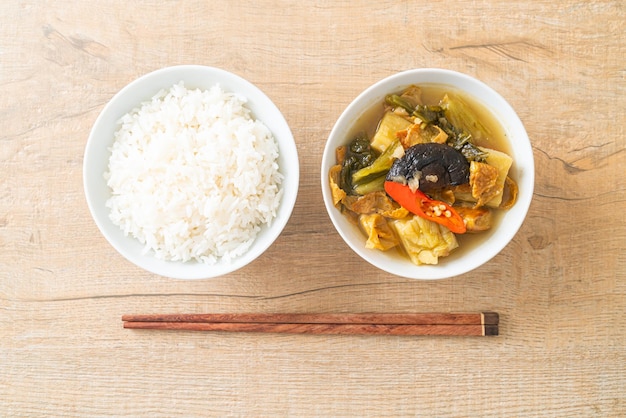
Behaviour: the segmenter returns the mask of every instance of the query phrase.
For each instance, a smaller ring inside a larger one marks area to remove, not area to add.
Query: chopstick
[[[499,315],[495,312],[480,312],[476,313],[386,313],[338,314],[324,313],[320,314],[278,313],[263,314],[255,313],[221,314],[156,314],[122,315],[124,328],[131,329],[210,331],[273,333],[362,335],[435,335],[458,336],[489,336],[498,335]]]

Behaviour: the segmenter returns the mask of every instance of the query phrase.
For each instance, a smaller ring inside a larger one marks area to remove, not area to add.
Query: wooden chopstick
[[[224,323],[174,322],[130,322],[126,321],[123,328],[134,329],[179,330],[202,331],[248,332],[269,333],[318,334],[365,335],[428,335],[451,336],[485,336],[498,335],[498,325],[440,325],[434,324],[430,325],[368,324],[326,324],[310,323],[306,324],[296,323]]]
[[[124,328],[137,329],[243,332],[314,334],[368,335],[417,335],[482,336],[498,335],[499,314],[493,312],[482,312],[478,313],[420,313],[398,314],[388,313],[376,314],[372,313],[362,314],[303,314],[279,313],[265,314],[251,313],[229,314],[169,314],[123,315]]]
[[[121,320],[132,322],[179,322],[220,323],[288,323],[313,324],[317,323],[330,324],[385,324],[430,325],[434,324],[441,325],[479,325],[483,324],[498,325],[499,315],[494,312],[479,312],[477,313],[317,313],[313,314],[301,313],[216,313],[194,314],[149,314],[123,315]]]

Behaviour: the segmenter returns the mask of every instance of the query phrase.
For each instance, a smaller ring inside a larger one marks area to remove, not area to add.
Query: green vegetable
[[[448,136],[447,145],[452,147],[461,152],[468,161],[475,161],[480,162],[484,161],[487,156],[486,152],[483,151],[472,143],[472,135],[466,131],[461,130],[453,125],[444,117],[439,120],[439,126]]]
[[[366,135],[360,134],[350,142],[346,151],[346,155],[342,165],[339,177],[339,187],[348,194],[354,194],[353,190],[352,175],[354,173],[361,169],[370,165],[375,161],[377,156],[374,150],[371,148],[369,140]]]
[[[399,140],[395,139],[385,150],[372,164],[357,171],[352,174],[352,179],[353,189],[356,194],[363,195],[371,191],[379,190],[383,190],[384,178],[395,160],[403,155],[404,150]]]
[[[412,116],[419,118],[423,123],[430,124],[436,124],[439,119],[443,116],[443,111],[440,106],[436,106],[418,105],[412,114]]]
[[[433,105],[430,106],[421,104],[413,105],[410,101],[403,97],[396,94],[391,94],[386,96],[385,101],[388,105],[395,107],[400,107],[407,111],[409,115],[419,118],[424,123],[429,124],[436,123],[439,118],[443,116],[443,110],[441,106]]]
[[[441,106],[444,111],[445,116],[448,121],[459,130],[469,132],[471,136],[477,139],[483,139],[492,136],[492,134],[486,126],[485,126],[469,105],[459,97],[447,93],[441,101]]]
[[[415,109],[414,105],[404,98],[396,94],[390,94],[385,97],[385,102],[389,105],[393,107],[400,107],[407,111],[408,114],[411,115]]]
[[[385,174],[391,167],[396,158],[401,157],[403,153],[402,146],[399,140],[395,139],[375,161],[370,165],[359,170],[352,175],[352,183],[356,185],[366,181],[371,178],[380,176],[381,174]]]
[[[380,191],[384,190],[384,185],[386,178],[386,173],[383,174],[353,187],[353,191],[358,195],[362,196],[375,191]]]

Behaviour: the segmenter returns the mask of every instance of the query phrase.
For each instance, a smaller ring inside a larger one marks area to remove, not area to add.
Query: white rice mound
[[[121,118],[115,136],[107,171],[104,175],[112,194],[106,204],[110,211],[110,219],[128,236],[134,237],[144,245],[144,254],[152,251],[158,259],[185,262],[192,260],[203,263],[229,262],[245,253],[250,247],[263,226],[270,225],[277,212],[282,195],[281,183],[283,178],[278,165],[278,146],[271,132],[263,123],[253,118],[244,97],[224,91],[217,84],[207,90],[187,89],[182,82],[158,93]]]

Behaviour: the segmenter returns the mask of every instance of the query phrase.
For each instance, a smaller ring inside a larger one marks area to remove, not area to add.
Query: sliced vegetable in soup
[[[500,128],[492,117],[470,99],[441,87],[440,86],[411,86],[402,92],[389,94],[376,115],[366,118],[347,144],[336,149],[336,164],[330,169],[329,180],[335,206],[364,232],[364,246],[370,249],[384,251],[397,250],[404,254],[415,264],[438,264],[439,258],[449,256],[460,244],[460,236],[467,234],[480,234],[494,227],[495,212],[506,210],[514,205],[517,195],[517,183],[508,175],[513,162],[507,151],[507,144]]]

